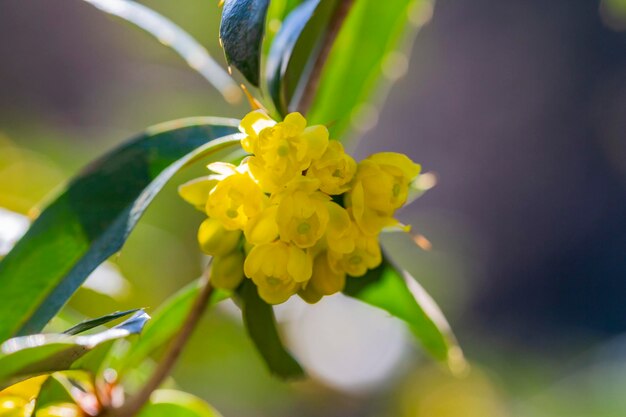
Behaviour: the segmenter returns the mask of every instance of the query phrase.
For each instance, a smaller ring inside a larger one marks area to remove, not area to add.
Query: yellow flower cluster
[[[212,283],[218,288],[235,289],[246,276],[256,284],[260,297],[270,304],[280,304],[296,293],[308,302],[315,303],[324,295],[330,295],[342,290],[347,276],[358,277],[380,264],[382,259],[377,236],[383,228],[399,224],[393,215],[406,201],[410,184],[419,173],[420,167],[401,153],[376,153],[358,164],[344,150],[340,142],[329,139],[328,130],[323,125],[308,126],[302,114],[292,112],[279,124],[260,110],[249,113],[241,122],[240,129],[245,135],[241,142],[244,150],[251,154],[237,166],[225,163],[212,163],[207,166],[214,174],[182,185],[179,190],[182,197],[209,216],[199,228],[198,237],[202,250],[213,257]]]

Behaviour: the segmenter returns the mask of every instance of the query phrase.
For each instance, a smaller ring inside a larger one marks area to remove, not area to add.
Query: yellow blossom
[[[331,195],[337,195],[346,192],[350,187],[350,183],[356,171],[357,164],[352,157],[344,152],[344,149],[341,143],[335,140],[331,140],[324,154],[318,159],[313,160],[307,172],[307,177],[317,178],[320,182],[320,190]]]
[[[320,181],[299,177],[288,184],[283,191],[275,195],[274,200],[278,202],[276,217],[280,238],[286,242],[292,242],[300,248],[308,248],[314,246],[325,233],[329,218],[328,207],[330,197],[318,191]]]
[[[250,175],[244,163],[236,168],[233,164],[210,164],[208,168],[218,171],[222,178],[210,192],[206,206],[206,211],[209,216],[221,221],[224,227],[228,230],[244,229],[249,218],[256,216],[262,211],[267,199],[258,185]]]
[[[215,176],[207,176],[205,177],[197,178],[179,186],[178,189],[179,195],[187,202],[195,206],[199,211],[206,211],[206,202],[211,191],[219,181]]]
[[[327,127],[320,125],[306,127],[306,121],[300,113],[290,113],[281,123],[271,124],[271,120],[258,111],[247,115],[242,122],[242,129],[247,134],[242,140],[242,146],[245,150],[255,154],[248,161],[251,172],[261,185],[264,191],[271,192],[277,191],[293,178],[299,175],[308,168],[312,160],[320,158],[328,147],[328,132]]]
[[[372,236],[378,234],[383,227],[396,224],[398,222],[392,218],[394,211],[402,206],[406,200],[410,183],[419,174],[420,166],[414,163],[405,155],[396,153],[386,152],[373,155],[359,163],[352,190],[346,194],[346,205],[352,209],[352,213],[357,224],[364,233]]]
[[[396,153],[377,153],[358,163],[345,152],[341,142],[328,140],[328,130],[323,126],[307,126],[306,120],[298,113],[291,113],[281,122],[274,121],[261,110],[248,113],[241,122],[240,129],[245,135],[241,142],[243,149],[251,154],[238,166],[220,162],[207,166],[216,174],[183,184],[178,191],[185,200],[206,212],[209,218],[202,223],[198,236],[203,251],[215,257],[212,268],[214,285],[218,288],[234,290],[245,276],[253,281],[261,298],[271,304],[280,304],[297,293],[307,302],[313,303],[344,288],[347,276],[358,277],[381,264],[382,255],[377,236],[385,226],[400,225],[394,217],[395,211],[406,202],[410,184],[419,173],[420,167],[404,155]]]
[[[267,207],[254,217],[250,218],[244,229],[244,232],[247,242],[257,245],[258,244],[269,243],[277,239],[279,234],[278,225],[276,219],[278,205],[272,205]]]
[[[328,202],[327,205],[329,216],[328,226],[326,230],[326,239],[327,247],[331,250],[338,253],[348,253],[353,251],[355,246],[356,226],[351,220],[348,211],[334,202]]]
[[[312,260],[310,255],[303,250],[281,241],[254,246],[248,254],[244,263],[244,273],[256,284],[260,297],[270,304],[279,304],[285,301],[299,290],[304,282],[310,279],[312,272]]]
[[[239,244],[241,236],[241,232],[238,230],[226,230],[219,220],[212,218],[207,218],[202,223],[198,231],[198,239],[202,251],[209,255],[216,256],[223,256],[233,251]]]
[[[332,268],[336,271],[342,271],[351,276],[356,277],[364,275],[368,269],[372,269],[378,266],[382,261],[382,256],[377,236],[368,236],[357,232],[355,239],[355,248],[351,253],[343,254],[329,252],[329,258]]]
[[[344,289],[346,276],[345,271],[338,271],[332,268],[329,262],[328,254],[323,252],[315,258],[313,265],[313,271],[311,279],[305,284],[299,295],[306,301],[313,304],[326,295],[332,295]]]
[[[211,282],[214,287],[217,288],[229,290],[235,290],[244,278],[243,263],[244,265],[244,254],[240,251],[235,251],[223,257],[214,257],[211,268]]]
[[[242,147],[245,151],[250,153],[255,154],[257,148],[259,133],[266,128],[276,125],[276,122],[272,119],[264,112],[260,110],[249,112],[241,121],[238,129],[247,135],[241,140]]]

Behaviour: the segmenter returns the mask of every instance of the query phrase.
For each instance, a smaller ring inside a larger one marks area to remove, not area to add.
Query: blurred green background
[[[177,385],[206,399],[228,416],[312,416],[487,417],[626,416],[626,302],[626,62],[626,3],[619,0],[508,0],[438,1],[431,20],[418,35],[406,70],[389,72],[397,80],[384,105],[369,108],[363,140],[351,150],[359,158],[381,150],[405,152],[438,177],[438,185],[401,214],[401,219],[430,240],[433,250],[423,252],[406,237],[387,237],[384,243],[437,300],[451,322],[473,367],[465,378],[455,379],[426,359],[399,323],[379,312],[337,296],[311,307],[296,302],[280,307],[279,316],[291,348],[313,376],[310,380],[287,384],[270,377],[241,328],[235,305],[223,304],[203,321],[174,373]],[[174,53],[143,32],[78,0],[1,0],[0,5],[0,206],[23,214],[86,163],[147,126],[176,118],[201,115],[242,117],[248,106],[230,106]],[[93,317],[121,308],[145,307],[150,311],[169,295],[201,273],[203,262],[194,237],[202,217],[176,196],[176,185],[203,172],[201,166],[178,175],[151,207],[114,263],[131,286],[113,298],[83,289],[71,300],[71,308]],[[217,41],[219,12],[213,0],[141,1],[185,28],[223,62]]]

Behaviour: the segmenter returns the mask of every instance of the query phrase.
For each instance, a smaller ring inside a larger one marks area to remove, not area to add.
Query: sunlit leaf
[[[327,28],[330,17],[338,2],[334,0],[308,0],[297,6],[283,21],[280,30],[273,40],[267,60],[266,69],[266,74],[269,91],[275,106],[283,116],[289,111],[294,110],[299,98],[298,95],[308,80],[311,70],[320,50],[319,44]]]
[[[282,343],[276,326],[276,322],[272,306],[264,302],[258,295],[256,287],[250,280],[245,280],[239,289],[240,301],[244,323],[246,330],[271,372],[282,378],[296,378],[304,376],[304,372],[300,365],[290,354],[285,348]]]
[[[116,312],[94,319],[87,320],[80,323],[68,329],[62,333],[70,335],[75,335],[91,329],[95,327],[103,325],[109,322],[126,316],[136,312],[140,309],[131,309],[133,310],[120,311]]]
[[[415,279],[406,272],[397,269],[386,260],[378,268],[369,271],[365,276],[347,280],[346,287],[344,293],[388,312],[393,316],[405,321],[413,333],[428,353],[438,360],[447,362],[451,370],[455,372],[461,372],[465,366],[465,360],[447,321],[434,301],[418,283]]]
[[[3,300],[0,304],[0,341],[15,335],[39,332],[52,316],[56,313],[96,267],[120,249],[146,208],[166,183],[180,168],[197,159],[238,144],[236,137],[224,137],[237,131],[238,121],[229,119],[193,118],[168,123],[152,128],[92,163],[70,182],[55,200],[49,204],[18,243],[0,263],[0,286]]]
[[[320,123],[328,125],[332,137],[341,138],[350,127],[364,130],[371,128],[377,117],[377,109],[369,104],[376,89],[384,81],[392,81],[403,75],[407,68],[408,58],[405,52],[407,35],[414,35],[415,29],[426,21],[432,8],[432,0],[356,0],[334,43],[320,79],[319,87],[308,113],[308,120],[312,123]]]
[[[201,399],[193,395],[181,391],[160,389],[153,392],[148,403],[142,409],[137,417],[222,417],[216,410]]]
[[[226,0],[223,7],[220,29],[220,39],[229,64],[237,68],[246,78],[253,86],[259,86],[261,50],[265,24],[265,18],[270,0]]]
[[[39,334],[18,337],[9,340],[0,345],[0,388],[9,386],[28,377],[44,373],[69,369],[74,362],[82,356],[99,345],[108,341],[121,338],[140,333],[150,316],[139,310],[129,319],[117,326],[95,334],[89,335]]]

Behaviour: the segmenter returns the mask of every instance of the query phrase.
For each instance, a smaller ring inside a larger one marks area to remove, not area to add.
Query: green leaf
[[[139,311],[139,309],[131,309],[133,310],[120,311],[116,312],[94,319],[87,320],[80,323],[62,332],[65,334],[71,335],[75,335],[86,331],[98,326],[100,326],[133,313]]]
[[[238,120],[207,118],[193,118],[163,124],[152,128],[92,163],[70,182],[55,200],[50,203],[36,220],[25,235],[0,263],[0,284],[3,301],[0,305],[0,340],[16,335],[38,332],[62,306],[96,267],[120,249],[146,208],[166,183],[180,168],[197,159],[237,144],[236,137],[223,137],[237,131]]]
[[[153,392],[148,403],[142,409],[137,417],[221,417],[221,414],[201,399],[193,395],[184,392],[173,390],[160,389]]]
[[[56,373],[49,376],[42,385],[37,398],[33,415],[38,415],[37,413],[44,407],[57,403],[76,403],[70,392],[71,390],[71,385],[66,377],[59,373]]]
[[[140,363],[167,343],[177,334],[200,291],[202,279],[198,279],[183,288],[163,303],[155,312],[152,319],[147,325],[140,338],[134,340],[128,350],[114,366],[120,375]],[[230,293],[220,290],[214,290],[210,301],[211,305],[230,297]]]
[[[99,345],[108,341],[121,338],[140,333],[150,316],[142,311],[138,311],[129,319],[117,326],[95,334],[89,335],[39,334],[18,337],[9,340],[0,345],[0,389],[4,388],[29,377],[40,374],[69,369],[76,360]]]
[[[401,63],[394,63],[394,56],[402,61],[402,57],[407,58],[403,51],[405,34],[414,31],[416,24],[421,23],[413,16],[418,16],[421,7],[429,7],[430,2],[426,0],[357,0],[354,4],[335,41],[320,78],[319,88],[307,115],[308,122],[312,124],[321,123],[329,126],[331,137],[342,138],[354,119],[359,124],[359,118],[372,118],[373,108],[367,104],[372,98],[372,94],[383,79],[383,69],[400,65],[407,65],[406,59]],[[395,55],[389,54],[399,50]]]
[[[447,362],[452,372],[461,372],[465,367],[465,360],[447,321],[434,301],[418,283],[415,279],[406,272],[398,270],[385,259],[380,266],[370,271],[363,277],[348,279],[344,290],[345,294],[382,309],[394,316],[406,322],[412,332],[421,343],[425,350],[438,360]]]
[[[93,376],[87,372],[79,371],[66,371],[52,373],[42,385],[36,400],[33,416],[50,415],[44,410],[48,407],[67,407],[67,403],[77,405],[74,409],[70,408],[67,412],[68,415],[75,415],[71,412],[79,408],[84,410],[86,415],[96,415],[99,411],[99,401],[95,393],[95,387],[93,383]]]
[[[298,99],[297,95],[302,87],[307,83],[311,68],[319,53],[319,42],[324,34],[333,11],[339,3],[335,0],[308,0],[296,7],[285,19],[278,33],[273,40],[269,53],[266,65],[266,73],[269,92],[276,108],[283,116],[295,109]]]
[[[304,376],[304,371],[296,360],[287,352],[280,339],[277,328],[273,308],[262,300],[258,295],[256,287],[250,280],[245,280],[239,289],[239,292],[244,323],[246,330],[271,372],[279,377],[287,379],[298,378]]]
[[[220,28],[220,38],[228,64],[236,67],[253,86],[259,86],[261,50],[264,32],[266,15],[270,0],[226,0],[223,9]]]

